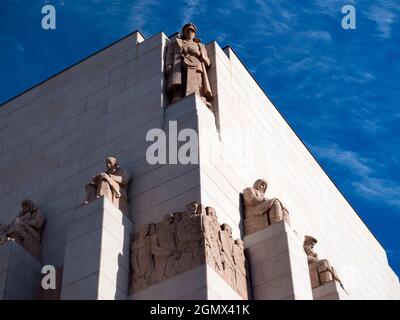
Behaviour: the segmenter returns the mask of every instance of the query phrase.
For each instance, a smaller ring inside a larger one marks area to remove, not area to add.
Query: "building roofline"
[[[309,153],[329,179],[345,200],[352,209],[357,215],[368,230],[385,252],[387,259],[387,253],[385,248],[379,240],[374,233],[365,222],[360,215],[355,209],[336,184],[317,159],[312,152],[297,133],[287,120],[275,105],[274,101],[270,97],[258,82],[256,79],[236,52],[231,45],[227,45],[221,49],[223,50],[230,49],[235,55],[255,82],[257,85],[268,99],[279,114],[284,120]]]
[[[68,70],[83,62],[88,59],[105,50],[119,42],[123,40],[136,33],[138,33],[144,38],[145,38],[142,33],[138,30],[136,30],[114,41],[110,44],[81,59],[77,62],[56,73],[49,77],[30,87],[24,90],[15,96],[11,98],[0,104],[0,108],[2,107],[11,101],[17,98],[31,90],[50,80],[55,77]]]

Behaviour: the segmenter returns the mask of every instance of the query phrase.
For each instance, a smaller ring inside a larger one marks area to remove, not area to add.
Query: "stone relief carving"
[[[313,249],[317,241],[314,237],[309,236],[305,236],[304,241],[303,248],[307,255],[307,257],[309,268],[312,289],[331,281],[337,281],[342,287],[344,289],[343,285],[337,274],[335,269],[331,265],[329,261],[325,259],[319,259],[318,255]]]
[[[45,218],[40,212],[32,200],[26,199],[21,202],[22,210],[16,218],[8,225],[0,225],[0,245],[11,240],[15,241],[21,245],[36,258],[40,260],[41,256],[41,233],[45,222]]]
[[[119,167],[117,159],[113,157],[106,157],[106,171],[102,172],[95,176],[89,184],[87,184],[85,188],[86,192],[86,198],[83,204],[86,204],[102,196],[107,198],[118,208],[125,214],[128,214],[128,205],[127,188],[129,181],[129,173],[125,170],[123,170]]]
[[[186,211],[169,214],[159,223],[146,225],[133,235],[133,241],[131,247],[131,265],[132,273],[131,292],[137,291],[191,269],[199,265],[206,263],[222,276],[226,282],[244,298],[248,299],[248,280],[246,268],[246,261],[243,242],[239,239],[234,240],[232,236],[232,228],[227,224],[219,225],[215,210],[210,207],[205,207],[197,201],[189,203],[186,207]]]
[[[289,212],[282,204],[280,200],[276,198],[266,199],[265,195],[268,185],[267,181],[263,179],[257,179],[253,186],[243,190],[243,199],[245,208],[244,229],[246,235],[250,234],[265,228],[270,225],[285,220],[290,226]]]
[[[206,70],[211,65],[205,45],[200,43],[200,39],[196,38],[197,27],[192,23],[187,23],[182,29],[181,33],[167,48],[165,64],[165,72],[167,80],[167,93],[171,103],[173,103],[184,97],[194,93],[198,93],[207,106],[211,106],[210,101],[213,97],[209,81]]]

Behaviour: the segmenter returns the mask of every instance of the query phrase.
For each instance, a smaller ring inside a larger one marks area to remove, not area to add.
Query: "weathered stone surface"
[[[132,231],[132,222],[105,197],[101,197],[84,206],[77,208],[74,214],[74,220],[69,224],[64,262],[61,296],[61,300],[92,299],[123,300],[127,298],[129,287],[129,265],[130,235]]]
[[[10,240],[14,240],[28,251],[32,255],[39,260],[41,259],[41,235],[45,220],[44,216],[39,211],[37,207],[32,200],[26,199],[21,202],[22,211],[19,214],[9,225],[5,226],[0,224],[0,245]]]
[[[127,192],[127,188],[129,181],[129,175],[127,171],[121,169],[118,165],[117,159],[113,157],[107,157],[106,162],[106,171],[95,176],[90,183],[86,185],[86,199],[83,204],[86,204],[102,196],[104,196],[110,200],[113,204],[125,214],[127,215],[129,210]]]
[[[40,298],[41,270],[42,266],[39,260],[34,257],[29,253],[19,244],[12,239],[0,246],[0,300],[30,300]]]
[[[245,236],[244,241],[247,252],[246,253],[249,260],[250,270],[252,279],[253,299],[260,300],[278,300],[285,299],[308,300],[312,300],[312,289],[310,284],[308,268],[306,256],[301,246],[302,240],[291,228],[285,221],[281,221],[259,231]]]
[[[168,47],[165,60],[165,72],[167,79],[167,94],[170,98],[170,102],[173,103],[186,96],[196,93],[198,93],[207,106],[211,106],[210,101],[213,97],[206,69],[210,67],[211,63],[205,45],[199,42],[201,40],[195,37],[197,30],[196,25],[189,23],[182,28],[182,31]]]
[[[231,227],[227,224],[219,225],[214,208],[206,207],[196,201],[188,204],[186,211],[169,214],[160,222],[144,225],[139,232],[134,234],[131,249],[131,265],[132,273],[131,292],[136,292],[200,265],[206,263],[210,266],[244,299],[248,299],[248,281],[246,259],[244,253],[244,243],[239,239],[233,240]]]
[[[314,246],[317,242],[316,238],[309,236],[305,236],[303,248],[306,253],[309,267],[311,283],[313,289],[322,285],[329,282],[336,281],[343,287],[342,283],[337,274],[335,269],[331,265],[329,261],[325,259],[319,259],[318,254],[313,250]]]
[[[245,207],[245,212],[244,227],[246,235],[256,232],[270,225],[283,221],[283,220],[290,225],[289,214],[288,210],[282,205],[281,201],[276,198],[268,199],[265,198],[265,193],[268,186],[267,181],[263,179],[257,179],[253,186],[243,190],[243,199]]]

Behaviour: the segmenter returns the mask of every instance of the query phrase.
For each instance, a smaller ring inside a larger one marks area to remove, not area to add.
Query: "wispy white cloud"
[[[312,149],[316,152],[319,157],[323,158],[328,159],[332,162],[346,167],[352,172],[360,176],[364,176],[370,174],[372,171],[369,165],[371,161],[362,157],[358,154],[352,151],[346,150],[341,149],[337,144],[333,144],[326,146],[313,146]]]
[[[363,177],[363,180],[354,182],[351,184],[355,187],[355,191],[360,195],[367,199],[374,201],[380,201],[400,209],[400,186],[394,182],[383,179],[367,177]]]
[[[391,33],[392,25],[396,20],[396,15],[392,11],[380,6],[373,6],[370,10],[368,14],[368,18],[376,22],[378,28],[380,32],[379,36],[386,39],[391,37]]]
[[[305,32],[303,33],[305,37],[306,37],[312,40],[320,40],[328,42],[332,40],[332,38],[329,32],[325,31],[317,30],[311,30],[307,32]]]
[[[375,76],[372,74],[368,72],[364,71],[360,71],[352,72],[351,71],[347,73],[344,72],[339,74],[336,74],[332,75],[332,79],[335,80],[339,80],[347,82],[355,82],[360,84],[369,83],[370,81],[375,80]]]
[[[185,24],[189,22],[193,22],[194,18],[199,14],[205,10],[205,3],[202,3],[200,7],[200,1],[198,0],[185,0],[185,2],[181,9],[182,13],[181,25],[183,26]]]
[[[155,0],[139,0],[133,2],[128,10],[129,14],[127,18],[127,22],[126,24],[128,28],[132,30],[136,29],[140,30],[145,33],[147,32],[148,28],[148,23],[152,22],[155,16],[154,11],[155,7],[161,3]]]
[[[400,208],[400,185],[396,182],[378,177],[379,173],[376,169],[381,166],[371,159],[363,157],[357,153],[353,151],[343,149],[336,144],[333,144],[325,146],[311,146],[311,149],[316,153],[317,157],[323,158],[344,168],[349,171],[348,182],[359,196],[367,200],[376,202],[380,201],[385,204],[396,208]]]
[[[315,0],[314,2],[315,6],[320,13],[332,16],[336,16],[340,17],[342,7],[345,5],[355,5],[355,0],[345,0],[347,1],[339,0]]]
[[[318,72],[325,72],[336,68],[335,59],[333,59],[329,57],[320,57],[309,56],[302,58],[287,65],[286,70],[290,73],[295,73],[300,71],[313,70],[318,70]]]

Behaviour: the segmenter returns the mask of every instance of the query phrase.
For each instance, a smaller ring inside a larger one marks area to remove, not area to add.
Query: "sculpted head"
[[[304,246],[307,246],[311,248],[315,248],[314,247],[317,242],[317,241],[314,237],[306,235],[304,238]]]
[[[174,214],[170,213],[171,214],[167,214],[164,218],[164,221],[169,222],[167,223],[172,224],[174,221]]]
[[[35,205],[33,201],[28,199],[26,199],[22,201],[21,204],[22,211],[25,213],[33,211],[35,209]]]
[[[186,205],[187,210],[189,214],[201,214],[202,212],[202,206],[199,201],[194,201]]]
[[[149,234],[150,226],[151,225],[147,224],[143,226],[140,230],[137,235],[137,238],[142,238],[142,239],[146,237]]]
[[[206,207],[206,215],[211,217],[213,220],[217,220],[217,217],[215,209],[211,207]]]
[[[154,223],[150,223],[149,225],[149,229],[148,233],[149,235],[153,235],[156,231],[156,224]]]
[[[197,31],[197,27],[192,23],[188,23],[184,25],[181,32],[182,34],[184,39],[189,40],[193,40],[195,37]]]
[[[268,185],[267,181],[264,179],[257,179],[254,184],[253,187],[257,190],[263,193],[265,193],[267,189]]]
[[[231,237],[232,235],[232,229],[228,224],[224,223],[221,226],[221,230],[227,232]]]
[[[240,239],[236,239],[235,242],[236,245],[243,249],[244,247],[244,242]]]
[[[118,165],[118,162],[116,158],[110,156],[106,158],[106,166],[108,170],[113,170],[117,169]]]

